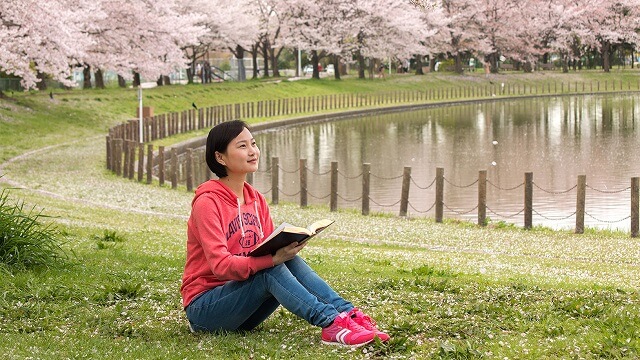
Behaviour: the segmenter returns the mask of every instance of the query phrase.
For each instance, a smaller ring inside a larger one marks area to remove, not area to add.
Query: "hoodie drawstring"
[[[237,197],[238,213],[239,220],[241,232],[243,238],[245,236],[245,232],[244,230],[242,216],[240,199],[238,198]],[[254,207],[255,213],[260,231],[260,238],[261,240],[264,236],[263,230],[259,215],[257,201],[254,201]]]
[[[240,226],[242,236],[244,239],[245,233],[243,225],[241,209],[240,199],[238,197],[237,199],[238,211],[238,215]]]
[[[260,221],[260,217],[259,215],[257,201],[254,201],[254,207],[257,220],[260,231],[260,237],[261,239],[265,237],[264,236],[262,225]]]

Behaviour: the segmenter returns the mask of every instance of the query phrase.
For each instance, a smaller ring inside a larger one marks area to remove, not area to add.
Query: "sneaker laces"
[[[351,310],[350,316],[351,318],[356,317],[358,317],[361,322],[372,328],[376,328],[377,323],[372,318],[365,314],[363,312],[356,308],[355,308]],[[358,313],[360,313],[360,316],[358,316]]]
[[[346,320],[346,325],[345,327],[353,331],[361,332],[362,331],[369,331],[364,327],[362,326],[357,323],[350,317],[349,316]]]
[[[363,314],[360,318],[362,319],[360,320],[373,328],[376,328],[377,323],[371,318],[367,315]]]

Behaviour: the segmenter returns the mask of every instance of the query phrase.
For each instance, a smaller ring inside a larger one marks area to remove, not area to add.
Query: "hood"
[[[203,183],[196,189],[192,204],[202,195],[206,193],[211,193],[216,195],[220,199],[229,205],[234,207],[238,206],[238,198],[232,190],[224,184],[218,180],[210,180]],[[256,201],[255,189],[245,182],[244,187],[244,196],[245,204],[250,204]]]

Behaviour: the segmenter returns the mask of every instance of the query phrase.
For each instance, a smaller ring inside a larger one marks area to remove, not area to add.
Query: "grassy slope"
[[[191,195],[186,192],[142,185],[108,174],[103,168],[103,139],[107,128],[133,115],[137,102],[135,90],[108,89],[54,93],[54,101],[45,94],[21,94],[0,101],[0,174],[25,188],[11,193],[55,218],[68,241],[65,247],[76,252],[76,262],[65,269],[13,273],[0,271],[0,353],[9,358],[78,358],[177,358],[210,356],[214,358],[388,358],[471,358],[483,355],[488,358],[638,357],[640,352],[639,266],[640,260],[638,241],[620,233],[591,232],[581,235],[543,230],[480,228],[465,223],[436,224],[428,219],[402,219],[391,216],[362,217],[353,211],[330,213],[322,207],[301,211],[294,205],[273,206],[274,220],[305,224],[320,217],[332,217],[345,226],[336,227],[305,249],[305,258],[341,293],[374,315],[396,340],[388,346],[372,346],[356,351],[329,349],[318,344],[319,331],[283,310],[272,316],[256,334],[190,335],[184,322],[178,291],[184,256],[184,224]],[[473,83],[504,81],[532,84],[544,81],[603,81],[615,77],[637,85],[637,72],[605,74],[587,72],[569,77],[555,72],[536,75],[449,76],[399,77],[370,81],[352,79],[340,81],[268,82],[169,87],[145,90],[144,103],[154,107],[155,113],[188,109],[192,101],[203,106],[281,97],[448,86],[463,80]],[[27,155],[5,164],[8,159],[32,151]],[[116,233],[122,241],[112,241],[111,233]]]

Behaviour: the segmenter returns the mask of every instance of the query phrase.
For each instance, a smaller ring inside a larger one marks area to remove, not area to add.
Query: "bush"
[[[54,267],[65,263],[68,257],[61,247],[62,234],[51,224],[43,224],[40,219],[46,217],[40,213],[34,213],[33,209],[26,214],[23,210],[24,204],[20,202],[13,204],[9,202],[9,193],[6,189],[0,193],[0,263],[11,269],[31,269],[39,267]]]

